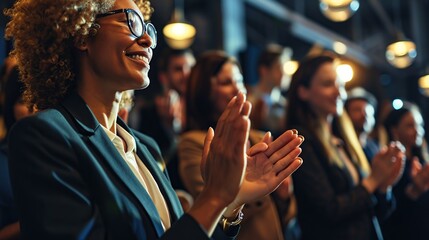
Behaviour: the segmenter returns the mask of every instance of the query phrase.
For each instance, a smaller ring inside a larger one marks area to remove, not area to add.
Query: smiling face
[[[424,129],[424,124],[423,119],[419,111],[413,110],[403,115],[403,116],[398,123],[397,126],[393,127],[392,132],[394,139],[399,141],[408,149],[414,146],[421,146],[425,132]]]
[[[284,77],[283,67],[282,63],[281,58],[279,58],[275,61],[274,61],[272,65],[268,67],[268,74],[270,79],[272,79],[272,84],[273,87],[277,87],[281,86],[282,82],[282,80]]]
[[[172,56],[170,57],[167,69],[165,73],[167,80],[168,78],[168,83],[172,89],[176,90],[180,95],[184,96],[186,91],[186,87],[190,72],[192,67],[195,63],[195,58],[191,53],[187,53],[182,55]]]
[[[361,133],[364,132],[369,133],[373,130],[375,123],[375,116],[374,118],[375,111],[374,107],[365,100],[363,99],[352,99],[354,100],[349,100],[347,111],[352,122],[357,133]]]
[[[337,78],[336,72],[333,63],[323,63],[315,73],[312,79],[311,79],[309,87],[300,86],[298,90],[299,97],[304,101],[308,102],[310,106],[319,116],[326,117],[330,115],[336,115],[340,114],[343,107],[343,101],[345,94],[344,84],[340,82]]]
[[[243,77],[238,66],[232,62],[226,62],[222,67],[220,71],[216,76],[212,78],[212,86],[211,99],[213,102],[216,109],[217,114],[222,113],[225,109],[229,101],[240,92],[247,93],[243,81]]]
[[[125,13],[118,13],[96,19],[96,21],[100,26],[95,36],[86,40],[88,41],[79,48],[84,51],[82,59],[81,70],[83,78],[90,78],[97,84],[107,92],[146,88],[149,84],[148,72],[150,68],[149,63],[152,57],[151,38],[145,33],[142,37],[137,38],[131,33],[127,23],[127,17]],[[111,10],[124,9],[132,9],[143,18],[139,9],[132,0],[117,0]]]

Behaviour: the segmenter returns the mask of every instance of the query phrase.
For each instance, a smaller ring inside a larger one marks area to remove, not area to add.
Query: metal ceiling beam
[[[333,50],[333,42],[341,42],[347,46],[347,51],[344,55],[353,59],[366,66],[373,64],[373,62],[364,49],[355,43],[312,21],[297,13],[290,10],[277,1],[269,0],[245,0],[245,3],[269,15],[285,22],[289,23],[291,33],[297,37],[311,43],[320,45],[327,49]]]

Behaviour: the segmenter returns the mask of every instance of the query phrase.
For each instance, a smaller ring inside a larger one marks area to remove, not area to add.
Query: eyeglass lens
[[[155,48],[157,44],[157,33],[154,26],[150,23],[143,23],[143,21],[139,15],[134,11],[128,11],[127,14],[128,19],[130,28],[132,32],[136,37],[140,37],[144,35],[145,30],[150,37],[151,37],[152,43],[151,48]]]

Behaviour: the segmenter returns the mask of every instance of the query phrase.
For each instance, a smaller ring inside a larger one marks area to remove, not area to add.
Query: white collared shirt
[[[136,142],[132,135],[130,135],[127,131],[117,124],[117,135],[116,135],[106,128],[101,125],[111,141],[119,152],[138,180],[143,186],[147,191],[154,203],[156,207],[161,218],[164,230],[169,229],[171,225],[170,222],[170,217],[167,205],[163,196],[159,188],[157,183],[148,169],[141,160],[136,153]],[[127,147],[126,152],[124,146],[124,142]]]

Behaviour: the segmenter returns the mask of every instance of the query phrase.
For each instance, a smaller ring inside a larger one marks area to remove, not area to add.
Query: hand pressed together
[[[420,160],[416,157],[415,156],[412,160],[411,171],[411,177],[412,183],[408,186],[406,190],[408,195],[410,198],[415,200],[419,198],[421,194],[422,194],[429,190],[429,165],[425,164],[427,165],[422,166],[419,161]]]
[[[405,151],[403,145],[399,142],[391,142],[388,146],[384,148],[373,158],[371,166],[371,175],[369,176],[373,181],[375,185],[373,190],[378,189],[382,191],[386,189],[390,186],[395,185],[402,175],[405,164]],[[372,190],[372,187],[368,188]]]
[[[203,208],[203,203],[211,202],[214,208],[223,206],[222,212],[225,217],[234,217],[243,204],[254,201],[272,192],[302,164],[302,159],[298,157],[301,152],[300,146],[304,138],[298,135],[296,130],[289,130],[272,142],[271,133],[267,133],[261,141],[253,146],[246,152],[250,128],[249,116],[251,109],[251,104],[246,101],[244,94],[240,93],[232,99],[218,121],[215,133],[211,127],[207,133],[202,154],[201,173],[204,180],[204,188],[189,213],[195,218],[199,219],[203,226],[208,226],[207,215],[201,215],[201,211],[194,209]]]
[[[247,151],[247,166],[243,183],[237,196],[233,203],[228,208],[225,215],[228,215],[230,209],[234,209],[242,205],[256,200],[272,192],[289,176],[300,167],[302,163],[302,159],[298,157],[301,152],[300,146],[304,139],[303,137],[298,135],[296,130],[288,130],[274,141],[272,141],[269,131],[260,142],[256,144]]]

